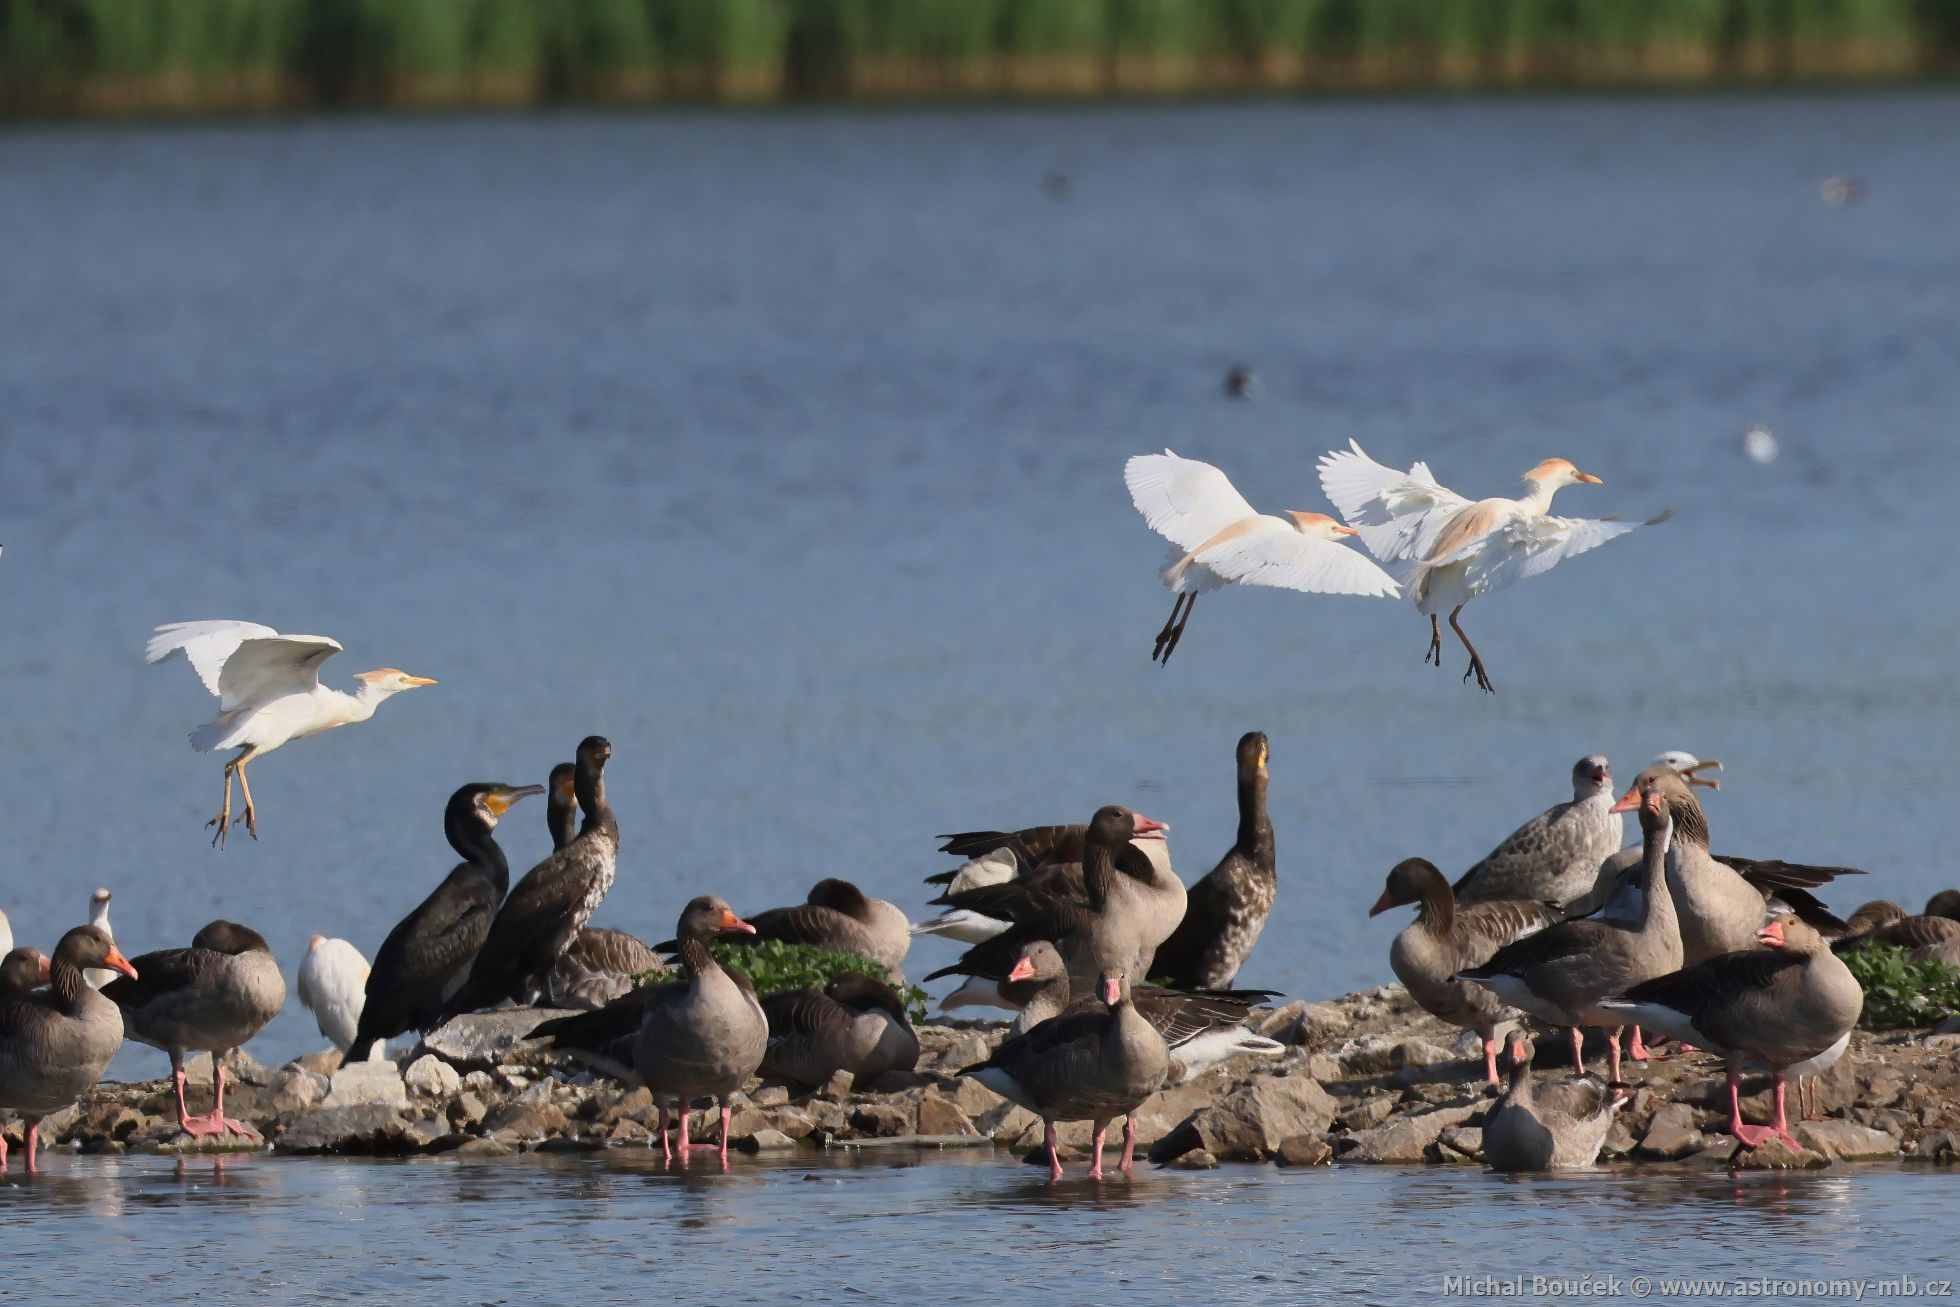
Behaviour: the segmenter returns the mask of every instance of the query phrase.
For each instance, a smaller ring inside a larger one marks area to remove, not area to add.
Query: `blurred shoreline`
[[[1648,4],[1589,4],[1574,0],[844,0],[454,0],[441,4],[385,0],[178,0],[160,7],[123,0],[16,0],[0,9],[0,116],[21,119],[274,113],[337,107],[398,110],[586,105],[874,103],[1494,91],[1681,89],[1904,84],[1960,77],[1960,0],[1670,0]]]

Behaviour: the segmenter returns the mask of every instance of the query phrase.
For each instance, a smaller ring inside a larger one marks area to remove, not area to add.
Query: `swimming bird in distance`
[[[244,798],[244,822],[256,840],[256,811],[245,769],[249,763],[293,740],[371,718],[381,703],[400,691],[436,684],[435,680],[386,667],[357,674],[353,693],[323,687],[319,679],[321,665],[343,646],[327,636],[283,635],[268,626],[234,619],[168,623],[156,628],[145,650],[146,663],[157,663],[180,649],[208,690],[221,700],[218,717],[190,733],[191,746],[200,752],[236,747],[239,752],[224,765],[224,799],[220,814],[206,825],[217,827],[212,845],[222,848],[231,825],[232,780],[235,773]]]
[[[1155,639],[1152,660],[1166,664],[1188,624],[1197,596],[1233,583],[1274,587],[1312,593],[1394,597],[1401,592],[1396,580],[1366,556],[1339,543],[1359,532],[1322,513],[1288,510],[1283,517],[1258,513],[1220,469],[1201,461],[1183,458],[1166,448],[1165,453],[1133,456],[1125,465],[1125,480],[1133,501],[1149,527],[1174,544],[1159,575],[1174,598],[1173,612]]]
[[[1494,497],[1473,502],[1439,484],[1423,461],[1403,473],[1376,463],[1352,440],[1349,450],[1325,453],[1319,461],[1321,488],[1376,558],[1396,569],[1409,597],[1432,624],[1426,660],[1441,666],[1440,613],[1445,612],[1471,660],[1463,679],[1475,678],[1480,689],[1495,693],[1481,659],[1458,620],[1463,607],[1474,598],[1548,570],[1619,535],[1666,520],[1671,510],[1643,523],[1558,517],[1549,512],[1555,492],[1569,485],[1602,483],[1564,458],[1546,458],[1523,474],[1529,493],[1517,498]]]

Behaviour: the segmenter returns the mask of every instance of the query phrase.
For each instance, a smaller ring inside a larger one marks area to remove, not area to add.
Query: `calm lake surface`
[[[1247,728],[1269,732],[1282,897],[1245,981],[1315,998],[1384,980],[1392,922],[1364,919],[1390,864],[1417,853],[1457,870],[1566,790],[1572,759],[1603,750],[1626,779],[1660,749],[1683,747],[1730,765],[1709,815],[1726,850],[1869,868],[1834,904],[1883,895],[1914,904],[1960,877],[1949,830],[1960,746],[1952,689],[1960,616],[1947,493],[1959,476],[1959,96],[1917,94],[384,119],[14,129],[0,134],[9,257],[0,292],[0,901],[22,939],[50,943],[106,884],[129,952],[179,944],[219,914],[259,927],[291,970],[313,931],[374,945],[454,861],[439,833],[442,802],[465,780],[538,781],[588,731],[610,736],[623,866],[598,921],[664,937],[685,898],[712,888],[746,911],[793,901],[825,874],[921,908],[937,831],[1079,819],[1115,800],[1172,822],[1179,869],[1195,880],[1233,837],[1232,745]],[[1637,1249],[1838,1265],[1846,1242],[1893,1271],[1948,1190],[1898,1171],[1781,1179],[1589,1178],[1545,1184],[1398,1173],[1157,1175],[1131,1189],[1053,1199],[1010,1165],[746,1167],[737,1179],[678,1182],[614,1160],[473,1168],[258,1161],[186,1168],[60,1157],[33,1190],[7,1189],[8,1219],[98,1246],[242,1267],[285,1291],[379,1281],[363,1241],[389,1240],[402,1277],[542,1239],[549,1249],[506,1269],[546,1299],[658,1262],[676,1229],[726,1258],[759,1297],[794,1286],[810,1194],[836,1213],[836,1279],[861,1272],[899,1293],[976,1289],[1011,1245],[1056,1249],[1028,1275],[1108,1293],[1193,1265],[1242,1296],[1311,1275],[1322,1292],[1395,1297],[1413,1248],[1584,1266]],[[1169,604],[1154,575],[1162,549],[1127,502],[1121,460],[1163,446],[1220,463],[1262,509],[1323,509],[1313,459],[1353,436],[1385,463],[1423,459],[1460,492],[1504,495],[1538,458],[1564,454],[1606,482],[1562,495],[1563,512],[1677,518],[1467,610],[1498,697],[1421,664],[1426,624],[1401,604],[1247,590],[1212,597],[1167,670],[1146,657]],[[141,665],[152,624],[218,615],[339,637],[329,680],[382,664],[441,679],[362,726],[300,743],[254,768],[263,840],[207,847],[221,771],[183,740],[213,707],[187,667]],[[295,1003],[251,1048],[275,1062],[322,1043]],[[518,872],[548,848],[541,811],[527,804],[503,828]],[[1863,204],[1827,207],[1818,184],[1842,173],[1870,182]],[[1256,368],[1264,393],[1232,404],[1219,379],[1238,360]],[[1782,457],[1760,466],[1740,453],[1749,423],[1773,428]],[[163,1055],[132,1046],[111,1074],[161,1075]],[[561,1256],[560,1224],[615,1248]],[[953,956],[930,940],[915,975]]]

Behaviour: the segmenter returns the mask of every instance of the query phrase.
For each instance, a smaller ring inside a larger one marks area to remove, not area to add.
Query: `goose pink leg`
[[[210,1118],[221,1129],[255,1140],[261,1140],[262,1136],[254,1127],[245,1122],[224,1116],[222,1111],[226,1071],[220,1060],[214,1056],[214,1108]]]
[[[28,1174],[34,1174],[38,1169],[38,1137],[41,1117],[23,1117],[24,1144],[26,1156],[25,1166]]]
[[[732,1107],[723,1099],[720,1108],[720,1136],[719,1155],[720,1169],[725,1173],[729,1168],[729,1139],[731,1127]]]
[[[1102,1154],[1109,1123],[1105,1121],[1095,1122],[1092,1138],[1092,1163],[1089,1175],[1090,1179],[1099,1181],[1103,1179]]]
[[[1620,1034],[1617,1029],[1608,1030],[1609,1062],[1609,1081],[1614,1084],[1621,1083],[1621,1053]]]
[[[1063,1169],[1059,1159],[1057,1141],[1057,1133],[1053,1121],[1045,1122],[1044,1141],[1050,1164],[1050,1176],[1051,1182],[1059,1181],[1063,1176]]]
[[[1570,1035],[1575,1067],[1578,1073],[1582,1075],[1586,1072],[1582,1051],[1583,1043],[1583,1031],[1578,1027],[1571,1027]]]
[[[1497,1067],[1497,1042],[1493,1034],[1484,1035],[1482,1043],[1486,1065],[1487,1082],[1492,1085],[1501,1084]]]
[[[1784,1100],[1785,1086],[1783,1078],[1779,1073],[1775,1079],[1776,1118],[1771,1126],[1751,1126],[1743,1121],[1739,1100],[1740,1070],[1732,1067],[1727,1073],[1732,1107],[1731,1132],[1744,1146],[1751,1148],[1758,1147],[1772,1137],[1782,1137],[1793,1149],[1801,1147],[1788,1132]]]
[[[1135,1116],[1133,1113],[1126,1115],[1124,1130],[1124,1143],[1120,1166],[1121,1171],[1127,1176],[1134,1177],[1135,1172],[1134,1161],[1134,1153],[1137,1129]]]
[[[671,1165],[673,1160],[673,1152],[670,1134],[670,1118],[669,1109],[664,1103],[660,1106],[658,1126],[663,1156],[663,1168]]]
[[[1636,1024],[1631,1027],[1631,1038],[1628,1051],[1632,1058],[1643,1063],[1650,1060],[1651,1054],[1643,1042],[1640,1026]]]
[[[5,1174],[7,1167],[7,1160],[8,1146],[4,1134],[0,1134],[0,1174]]]
[[[186,1100],[187,1074],[180,1062],[173,1069],[173,1075],[179,1128],[196,1139],[220,1133],[225,1128],[210,1116],[193,1117],[189,1115]]]

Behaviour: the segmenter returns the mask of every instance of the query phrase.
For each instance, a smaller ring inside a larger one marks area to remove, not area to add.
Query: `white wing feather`
[[[1134,504],[1151,528],[1187,551],[1196,548],[1227,526],[1257,514],[1220,469],[1201,461],[1183,458],[1168,449],[1161,455],[1138,455],[1126,461],[1125,480]]]
[[[1197,561],[1225,578],[1243,584],[1266,586],[1316,593],[1397,597],[1401,590],[1396,580],[1369,558],[1349,546],[1303,534],[1278,518],[1262,518],[1258,527],[1198,555]]]
[[[1483,594],[1547,571],[1561,562],[1654,522],[1644,523],[1543,516],[1516,518],[1461,552],[1468,560],[1465,577],[1472,593]]]
[[[244,640],[224,663],[219,680],[221,707],[224,711],[267,702],[293,694],[309,693],[318,688],[321,664],[343,647],[329,637],[276,634]]]
[[[256,623],[234,620],[209,620],[163,624],[156,628],[145,649],[145,662],[155,664],[181,649],[210,694],[220,695],[220,675],[225,662],[244,640],[279,635],[273,628]]]
[[[1385,563],[1424,557],[1448,521],[1471,502],[1438,483],[1424,462],[1417,461],[1406,474],[1372,461],[1353,439],[1349,451],[1330,451],[1319,459],[1319,473],[1323,491],[1371,552]]]

